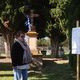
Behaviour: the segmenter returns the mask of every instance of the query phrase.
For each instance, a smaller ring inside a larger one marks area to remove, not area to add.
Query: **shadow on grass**
[[[12,77],[13,77],[12,68],[11,63],[0,63],[0,77],[2,78],[7,77],[5,78]]]
[[[9,77],[13,77],[13,74],[0,74],[0,77],[6,77],[4,76]]]
[[[12,65],[10,59],[11,58],[7,58],[4,56],[0,56],[0,71],[11,71],[12,69]]]
[[[29,73],[29,77],[34,77],[31,79],[29,80],[77,80],[74,78],[74,74],[70,67],[68,63],[57,63],[53,60],[43,60],[42,72],[40,73],[35,72],[31,72]],[[12,77],[13,76],[12,72],[11,72],[12,70],[11,63],[0,63],[0,71],[4,71],[6,72],[2,74],[0,72],[0,77],[6,77],[4,76],[8,77]],[[8,71],[10,71],[11,73],[7,72],[9,73],[5,73]],[[32,79],[34,78],[35,76],[35,79]]]
[[[0,63],[0,71],[11,71],[12,69],[11,63]]]
[[[74,78],[74,74],[70,67],[68,63],[64,63],[60,64],[55,63],[53,60],[43,60],[43,65],[42,74],[41,75],[37,75],[36,78],[38,79],[31,79],[34,80],[77,80]]]

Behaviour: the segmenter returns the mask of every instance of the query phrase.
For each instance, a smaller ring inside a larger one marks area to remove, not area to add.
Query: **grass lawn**
[[[32,74],[29,75],[29,80],[76,80],[74,77],[74,75],[68,63],[68,60],[59,60],[61,61],[57,60],[59,61],[48,60],[44,60],[43,62],[43,66],[42,73],[40,74],[36,73]],[[13,80],[13,74],[12,70],[11,65],[10,63],[0,63],[0,80]]]

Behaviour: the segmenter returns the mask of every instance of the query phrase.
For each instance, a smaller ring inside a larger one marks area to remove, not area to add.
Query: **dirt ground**
[[[0,58],[0,63],[11,63],[11,58],[1,57]]]
[[[47,60],[52,61],[56,61],[65,63],[65,62],[69,60],[64,60],[61,58],[44,58],[41,60]],[[11,63],[11,58],[1,57],[0,58],[0,63]]]

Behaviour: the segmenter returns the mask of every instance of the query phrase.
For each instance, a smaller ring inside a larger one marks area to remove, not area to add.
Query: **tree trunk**
[[[52,53],[55,57],[59,57],[58,52],[59,47],[59,43],[58,40],[55,40],[51,38],[51,41]]]
[[[6,37],[4,34],[3,36],[5,40],[4,43],[5,49],[5,53],[6,57],[10,57],[11,47],[13,43],[14,39],[13,34],[6,34]]]
[[[4,40],[5,51],[6,57],[10,57],[11,48],[14,38],[13,30],[10,28],[12,26],[9,20],[7,19],[6,21],[2,20],[1,31],[1,32],[3,36],[5,41]]]

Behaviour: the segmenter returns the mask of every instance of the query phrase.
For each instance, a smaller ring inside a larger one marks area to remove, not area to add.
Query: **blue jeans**
[[[28,76],[27,69],[17,69],[17,67],[14,67],[13,70],[14,76],[14,80],[27,80]]]

